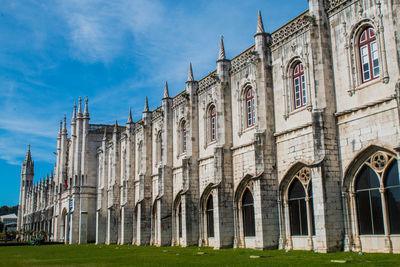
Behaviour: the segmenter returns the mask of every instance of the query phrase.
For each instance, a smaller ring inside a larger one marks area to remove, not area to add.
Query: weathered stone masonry
[[[74,109],[68,137],[66,118],[61,122],[57,140],[57,158],[54,173],[33,184],[34,168],[30,148],[22,166],[18,228],[22,234],[28,230],[43,230],[53,233],[52,239],[70,244],[94,242],[98,244],[177,245],[185,246],[196,245],[218,248],[233,247],[303,249],[325,252],[343,250],[400,253],[400,204],[395,200],[400,198],[399,166],[400,80],[399,0],[309,0],[309,9],[271,34],[266,33],[259,13],[254,45],[232,59],[226,59],[222,37],[215,71],[196,82],[191,64],[185,90],[171,98],[166,83],[161,106],[151,111],[146,100],[141,120],[133,123],[131,111],[125,126],[89,124],[88,99],[82,111],[81,99]]]

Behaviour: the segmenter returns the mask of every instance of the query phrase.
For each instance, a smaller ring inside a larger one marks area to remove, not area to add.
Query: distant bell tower
[[[21,174],[21,179],[20,194],[19,203],[18,214],[17,229],[18,231],[23,230],[24,220],[23,222],[23,217],[25,212],[26,196],[27,193],[29,188],[33,186],[34,168],[34,163],[31,156],[30,145],[28,145],[28,149],[24,162],[22,163]]]

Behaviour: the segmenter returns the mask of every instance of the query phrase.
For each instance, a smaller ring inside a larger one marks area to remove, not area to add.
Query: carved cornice
[[[340,7],[346,3],[352,1],[350,0],[328,0],[326,4],[327,5],[326,8],[328,10],[328,14],[329,13]]]
[[[153,111],[152,116],[152,121],[156,121],[157,120],[161,117],[163,116],[163,112],[162,107],[158,107],[157,109]]]
[[[180,94],[173,98],[173,103],[172,107],[173,109],[182,104],[185,103],[186,99],[185,95],[186,91],[181,92]]]
[[[231,68],[230,73],[231,75],[236,73],[238,72],[250,63],[254,63],[257,59],[257,57],[255,51],[254,52],[255,48],[256,47],[252,46],[251,47],[236,57],[232,59],[231,64]]]
[[[205,77],[199,81],[199,85],[198,92],[197,90],[198,95],[202,93],[212,86],[212,85],[216,84],[217,80],[215,76],[216,75],[216,71],[213,71]]]
[[[313,20],[313,18],[309,16],[309,14],[308,10],[303,13],[285,25],[274,32],[272,34],[272,46],[276,46],[283,42],[285,40],[292,37],[297,33],[304,30],[308,29],[311,24]]]

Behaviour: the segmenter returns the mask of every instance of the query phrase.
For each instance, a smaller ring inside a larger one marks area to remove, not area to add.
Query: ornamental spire
[[[116,119],[114,127],[114,133],[117,133],[118,131],[118,123]]]
[[[79,99],[78,112],[78,116],[81,117],[82,113],[82,105],[81,104],[82,100],[80,96]]]
[[[104,131],[103,140],[104,142],[107,138],[107,129],[108,128],[104,127]]]
[[[164,94],[163,98],[169,98],[169,93],[167,80],[165,83]]]
[[[188,75],[187,82],[191,82],[194,81],[193,71],[192,69],[192,65],[190,62],[189,66],[189,70]]]
[[[25,161],[28,162],[32,161],[31,160],[31,155],[30,144],[28,144],[28,149],[26,155]]]
[[[88,106],[88,98],[86,95],[85,100],[84,115],[84,117],[88,118],[89,117]]]
[[[76,112],[77,106],[75,101],[73,109],[73,114],[72,119],[76,119],[76,115],[77,111]]]
[[[261,12],[259,9],[258,14],[257,29],[256,35],[257,34],[262,33],[265,33],[262,19]]]
[[[66,116],[64,113],[63,126],[62,130],[65,134],[67,132],[66,123]]]
[[[218,60],[224,60],[226,59],[224,45],[223,41],[223,37],[222,34],[220,38],[220,42],[219,55]]]
[[[127,124],[132,124],[132,117],[131,106],[129,109],[129,114]]]
[[[148,99],[146,95],[145,101],[144,112],[148,112],[149,110],[149,108]]]

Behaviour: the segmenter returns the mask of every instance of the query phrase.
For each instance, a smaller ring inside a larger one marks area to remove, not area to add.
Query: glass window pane
[[[290,221],[291,231],[291,235],[299,235],[301,234],[300,225],[300,214],[299,201],[295,200],[289,200],[289,207]]]
[[[400,186],[395,186],[397,187],[391,188],[386,190],[386,195],[389,214],[390,229],[390,233],[393,234],[400,234]]]
[[[244,234],[246,236],[255,236],[255,227],[254,208],[254,204],[253,198],[251,193],[247,188],[242,198],[242,210]]]
[[[289,189],[289,199],[292,199],[305,198],[305,192],[304,187],[300,181],[296,178],[297,179],[294,179]]]
[[[384,182],[385,187],[400,185],[400,180],[399,176],[397,160],[393,161],[387,170],[386,170]]]
[[[357,176],[356,185],[356,191],[359,190],[374,188],[379,188],[380,184],[378,178],[376,174],[371,168],[366,165],[364,165],[360,171]]]
[[[308,227],[307,212],[306,203],[304,199],[300,199],[302,200],[297,200],[299,201],[300,209],[300,213],[301,231],[301,235],[308,235]]]
[[[214,228],[213,211],[213,200],[212,195],[210,195],[207,202],[207,210],[206,214],[207,218],[207,233],[208,237],[214,237]]]
[[[179,237],[182,237],[182,213],[181,204],[179,204],[178,216],[179,226],[178,224],[179,230]]]
[[[377,190],[371,190],[370,193],[372,210],[373,222],[374,230],[374,234],[384,234],[383,216],[382,211],[381,193]]]
[[[356,193],[357,210],[359,229],[359,233],[360,235],[367,234],[373,234],[372,226],[371,209],[370,202],[369,191],[362,191]]]

